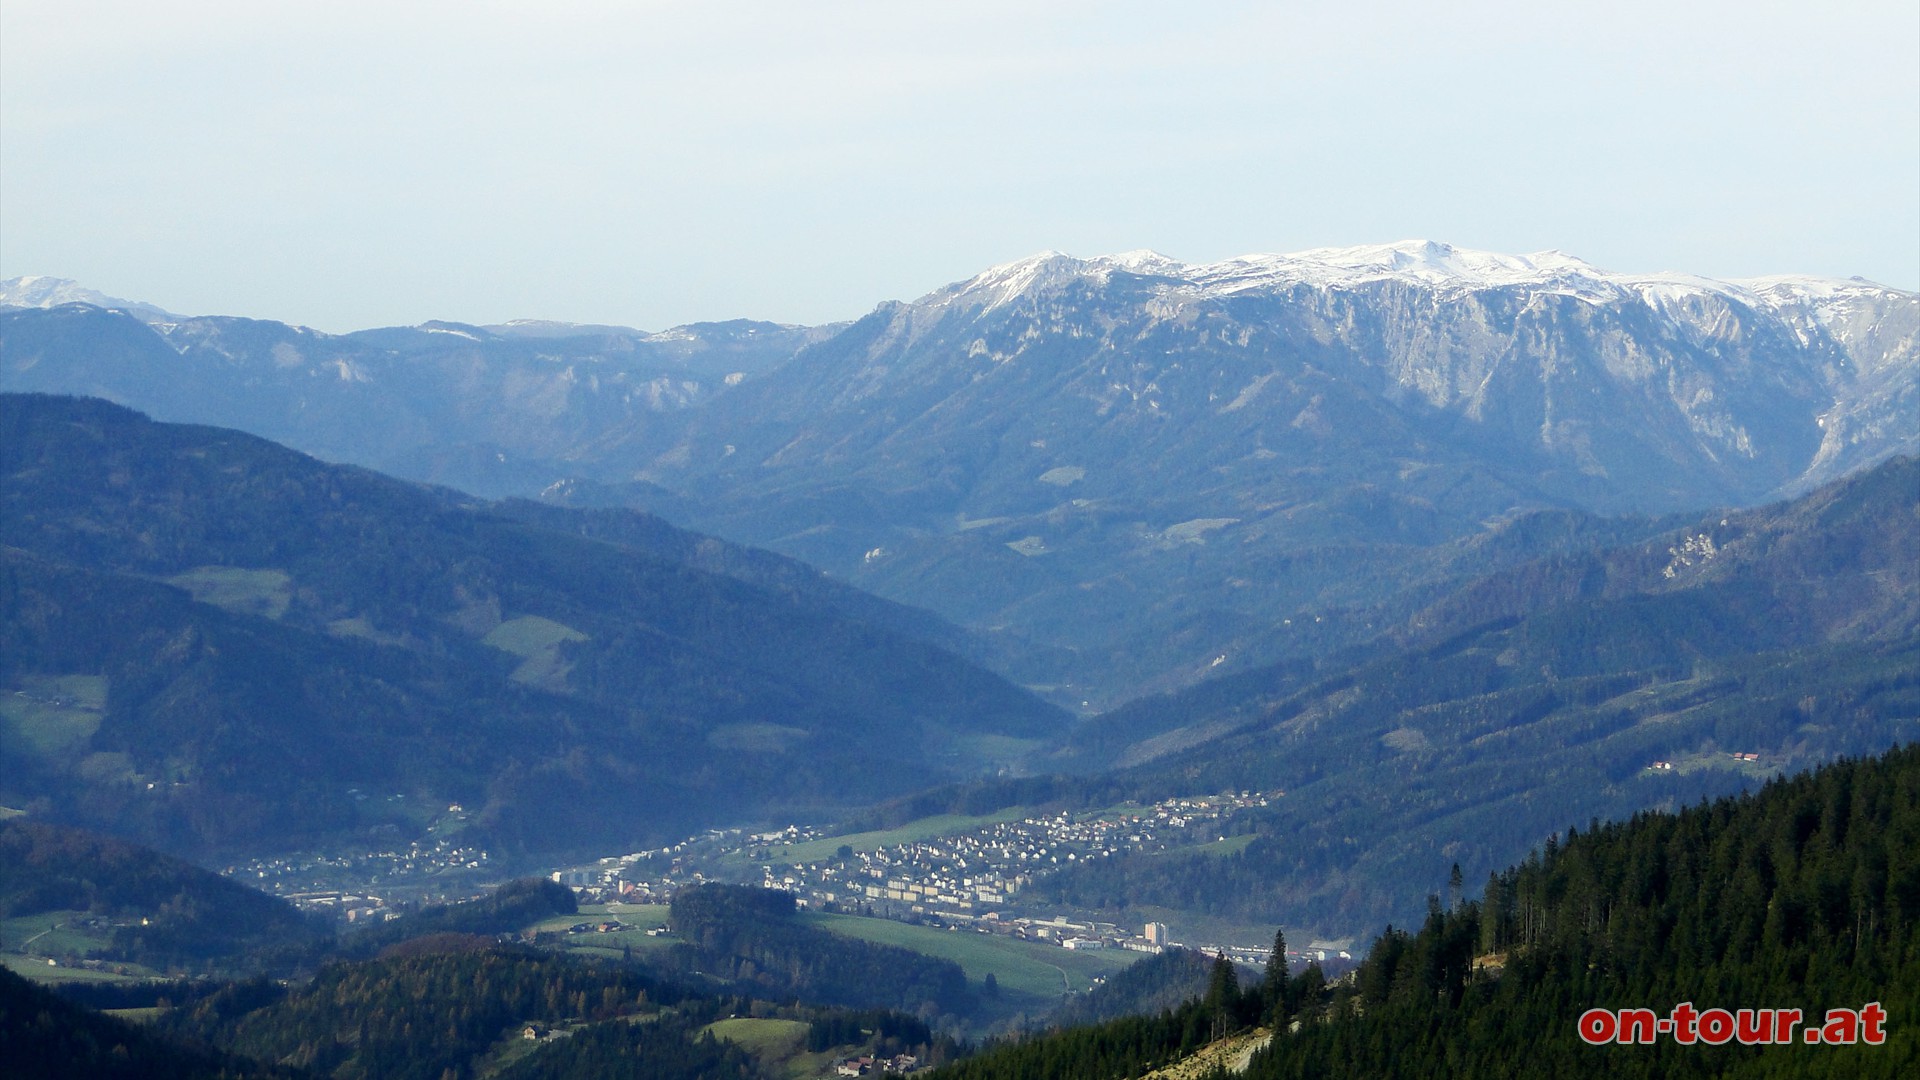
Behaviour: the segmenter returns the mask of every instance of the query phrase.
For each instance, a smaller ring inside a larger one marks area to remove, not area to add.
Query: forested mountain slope
[[[1478,877],[1521,856],[1556,828],[1735,792],[1769,777],[1920,737],[1920,462],[1900,458],[1787,503],[1700,520],[1649,543],[1536,562],[1436,597],[1356,654],[1238,674],[1082,722],[1058,765],[1093,775],[977,788],[914,801],[914,813],[1048,802],[1081,807],[1229,790],[1286,791],[1265,810],[1235,823],[1235,849],[1119,855],[1041,878],[1033,891],[1051,902],[1121,913],[1143,906],[1201,910],[1251,923],[1280,923],[1337,937],[1417,914],[1420,895],[1441,887],[1453,862]]]
[[[18,819],[0,823],[0,920],[54,914],[66,923],[87,923],[85,939],[100,944],[94,951],[60,957],[70,968],[94,957],[137,963],[153,970],[248,970],[277,951],[295,951],[319,944],[332,933],[321,921],[301,914],[292,904],[155,851],[82,830]],[[43,936],[35,955],[58,952]]]
[[[1246,1075],[1257,1078],[1532,1077],[1899,1077],[1920,1064],[1920,1033],[1911,1022],[1920,1006],[1920,750],[1908,745],[1876,759],[1846,761],[1770,784],[1756,794],[1571,831],[1521,863],[1489,876],[1480,900],[1444,903],[1436,896],[1418,933],[1387,929],[1353,977],[1323,990],[1307,971],[1236,994],[1213,994],[1180,1013],[1077,1030],[989,1053],[941,1071],[942,1079],[1031,1076],[1038,1062],[1050,1078],[1110,1077],[1189,1052],[1216,1032],[1260,1023],[1277,1032],[1270,1046],[1253,1057]],[[1648,1033],[1652,1045],[1592,1045],[1579,1034],[1581,1017],[1594,1009],[1648,1009],[1677,1027]],[[1705,1018],[1719,1010],[1798,1010],[1798,1017],[1768,1016],[1765,1042],[1742,1044],[1736,1016]],[[1831,1044],[1848,1026],[1833,1010],[1852,1010],[1851,1046]],[[1879,1042],[1872,1042],[1871,1005],[1880,1009]],[[1690,1025],[1676,1008],[1684,1002],[1694,1010]]]
[[[0,677],[11,695],[0,803],[117,831],[174,851],[200,853],[337,840],[386,821],[416,827],[420,811],[457,802],[474,806],[481,837],[510,851],[605,850],[773,809],[835,805],[974,771],[1059,733],[1064,717],[1025,692],[898,628],[932,620],[813,580],[787,562],[728,549],[625,514],[590,515],[492,504],[314,460],[235,431],[158,424],[103,401],[0,396]]]
[[[109,1017],[70,1002],[8,970],[0,969],[0,1060],[6,1063],[7,1074],[16,1080],[64,1080],[80,1076],[108,1080],[296,1080],[308,1074],[287,1068],[269,1067],[154,1032],[143,1025]]]

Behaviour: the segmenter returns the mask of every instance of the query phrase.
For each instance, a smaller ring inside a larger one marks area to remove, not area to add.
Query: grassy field
[[[292,597],[291,578],[285,571],[273,569],[247,569],[218,566],[204,566],[167,578],[168,583],[187,590],[196,601],[213,605],[235,613],[257,615],[278,619],[284,616]]]
[[[666,923],[670,910],[669,905],[630,904],[616,903],[582,905],[577,915],[558,915],[542,921],[535,928],[541,930],[564,930],[569,926],[582,922],[616,920],[644,928],[660,925]]]
[[[1171,855],[1189,855],[1194,854],[1218,857],[1235,854],[1243,850],[1257,838],[1257,834],[1249,833],[1198,844],[1168,849],[1164,854]]]
[[[107,933],[73,928],[70,924],[90,916],[87,912],[56,911],[0,920],[0,949],[39,956],[89,955],[111,943]]]
[[[566,936],[561,946],[568,951],[599,957],[622,957],[629,948],[637,958],[649,952],[665,950],[678,943],[676,939],[669,937],[650,937],[641,931],[624,931],[612,933],[591,933]]]
[[[1030,814],[1025,808],[1016,807],[983,816],[941,815],[919,819],[891,829],[829,837],[790,845],[767,845],[767,859],[754,861],[785,863],[819,862],[833,859],[842,845],[847,846],[856,852],[874,851],[891,846],[961,833],[986,825],[1018,820]]]
[[[955,748],[979,767],[990,767],[1025,763],[1048,746],[1044,740],[1020,738],[1006,735],[977,734],[961,736],[954,741]]]
[[[135,981],[159,977],[159,973],[143,966],[113,961],[119,971],[89,969],[73,965],[74,958],[91,958],[111,945],[111,931],[81,928],[70,925],[91,916],[84,912],[56,911],[0,920],[0,963],[22,975],[40,982],[112,982]],[[58,958],[58,964],[48,964],[48,958]]]
[[[809,923],[838,934],[900,947],[959,963],[971,983],[981,982],[990,971],[1003,990],[1051,1000],[1068,990],[1083,991],[1091,988],[1094,977],[1110,975],[1139,959],[1141,954],[1106,950],[1078,951],[965,930],[945,930],[881,919],[826,913],[807,913],[802,916]]]
[[[522,616],[503,621],[483,638],[484,643],[523,658],[530,658],[557,647],[564,642],[587,640],[587,635],[556,621],[539,616]]]
[[[528,615],[506,620],[497,626],[482,639],[485,644],[522,658],[523,662],[512,675],[514,680],[528,684],[546,686],[564,680],[567,665],[560,657],[560,646],[566,642],[587,640],[587,635],[564,624],[539,616]]]
[[[718,1039],[731,1042],[752,1054],[771,1075],[800,1080],[826,1076],[839,1052],[833,1049],[816,1053],[806,1051],[806,1040],[811,1025],[797,1020],[750,1018],[731,1018],[708,1025],[704,1030]]]
[[[30,694],[46,697],[56,696],[74,699],[78,707],[97,712],[104,708],[108,687],[107,678],[97,675],[71,674],[67,675],[25,675],[18,678],[17,689],[25,690]]]
[[[24,756],[44,758],[70,756],[82,750],[98,729],[106,695],[106,680],[100,676],[68,675],[60,676],[22,676],[0,693],[0,745]]]
[[[731,1042],[762,1059],[784,1060],[803,1048],[811,1025],[799,1020],[765,1019],[741,1017],[716,1021],[702,1030],[710,1033],[717,1039]]]
[[[666,922],[669,910],[668,906],[612,903],[604,905],[583,905],[578,914],[557,916],[544,920],[534,926],[537,931],[564,934],[571,926],[583,923],[596,923],[615,919],[635,929],[604,933],[567,934],[559,946],[569,952],[604,958],[620,958],[628,948],[637,956],[671,947],[678,939],[671,936],[649,937],[645,931]]]
[[[158,973],[134,967],[135,974],[122,974],[110,971],[100,971],[64,966],[51,966],[43,959],[33,959],[13,954],[0,954],[0,965],[36,982],[48,983],[69,982],[140,982],[161,977]]]

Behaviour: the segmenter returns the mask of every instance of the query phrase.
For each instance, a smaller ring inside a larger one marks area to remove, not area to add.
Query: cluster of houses
[[[1005,908],[1038,876],[1059,869],[1132,851],[1151,851],[1222,838],[1227,818],[1268,805],[1284,793],[1274,791],[1169,799],[1142,808],[1108,813],[1056,813],[983,826],[949,835],[802,862],[781,862],[782,849],[834,839],[824,829],[795,825],[771,831],[711,830],[674,844],[552,872],[552,880],[575,888],[583,902],[665,903],[677,888],[710,880],[741,880],[736,867],[743,861],[759,866],[759,885],[794,892],[803,904],[871,908],[876,914],[906,917],[942,913],[974,914]]]
[[[1269,805],[1281,792],[1242,792],[1235,794],[1166,800],[1140,809],[1101,814],[1060,813],[982,826],[968,831],[851,854],[847,857],[783,865],[770,859],[762,865],[762,885],[791,891],[812,903],[871,906],[882,914],[971,914],[1004,908],[1040,874],[1129,852],[1164,850],[1171,846],[1219,839],[1224,821],[1235,814]],[[787,834],[771,833],[747,838],[767,844]]]
[[[833,1064],[835,1076],[852,1077],[886,1074],[903,1075],[922,1069],[921,1061],[914,1055],[902,1053],[891,1057],[881,1057],[874,1055],[865,1055],[840,1059]]]
[[[344,854],[312,853],[262,858],[226,867],[222,874],[287,899],[305,910],[342,915],[350,921],[391,916],[390,905],[400,902],[440,902],[471,897],[495,874],[488,850],[442,835],[385,848]],[[447,809],[456,819],[464,812],[457,803]]]
[[[1147,806],[1097,813],[1038,815],[865,851],[844,847],[831,858],[782,863],[783,851],[804,844],[819,852],[836,837],[820,829],[795,825],[772,831],[712,830],[671,845],[553,872],[552,879],[575,888],[583,902],[667,903],[677,888],[710,880],[740,880],[739,864],[755,866],[761,886],[793,892],[802,906],[857,911],[984,933],[1001,934],[1073,950],[1110,949],[1157,952],[1171,945],[1164,925],[1148,924],[1140,934],[1106,922],[1076,922],[1063,916],[1019,913],[1017,896],[1039,876],[1061,869],[1126,853],[1157,851],[1224,840],[1231,817],[1269,806],[1284,792],[1248,792],[1170,799]],[[1208,946],[1206,952],[1228,951],[1236,959],[1264,962],[1258,947]],[[1299,958],[1329,960],[1338,948],[1305,952]]]

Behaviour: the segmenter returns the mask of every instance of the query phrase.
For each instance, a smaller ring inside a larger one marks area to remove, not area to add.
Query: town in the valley
[[[791,892],[804,907],[1002,934],[1068,949],[1126,949],[1147,953],[1182,944],[1251,964],[1264,963],[1270,943],[1182,941],[1162,922],[1123,925],[1057,913],[1022,901],[1022,894],[1037,880],[1058,870],[1123,854],[1195,850],[1233,851],[1252,839],[1245,819],[1283,796],[1282,791],[1245,792],[1168,799],[1095,811],[1034,814],[1022,811],[859,834],[838,834],[828,827],[796,824],[758,831],[741,828],[706,832],[660,848],[608,857],[550,871],[551,878],[575,889],[584,904],[664,904],[679,887],[711,881],[758,884]],[[302,905],[353,921],[390,918],[409,905],[476,896],[500,876],[488,852],[457,840],[467,811],[455,804],[416,842],[347,855],[279,857],[230,867],[228,873]],[[1342,942],[1314,942],[1294,954],[1302,959],[1343,960]]]

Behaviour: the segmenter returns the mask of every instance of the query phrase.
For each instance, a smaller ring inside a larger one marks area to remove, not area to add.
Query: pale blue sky
[[[47,273],[182,312],[248,314],[340,330],[437,318],[484,322],[526,316],[654,327],[737,315],[807,323],[847,318],[1045,248],[1089,255],[1150,247],[1185,261],[1422,237],[1512,253],[1559,248],[1616,271],[1684,270],[1724,277],[1803,272],[1920,287],[1920,4],[1888,2],[1330,3],[616,3],[298,4],[0,0],[0,277]]]

